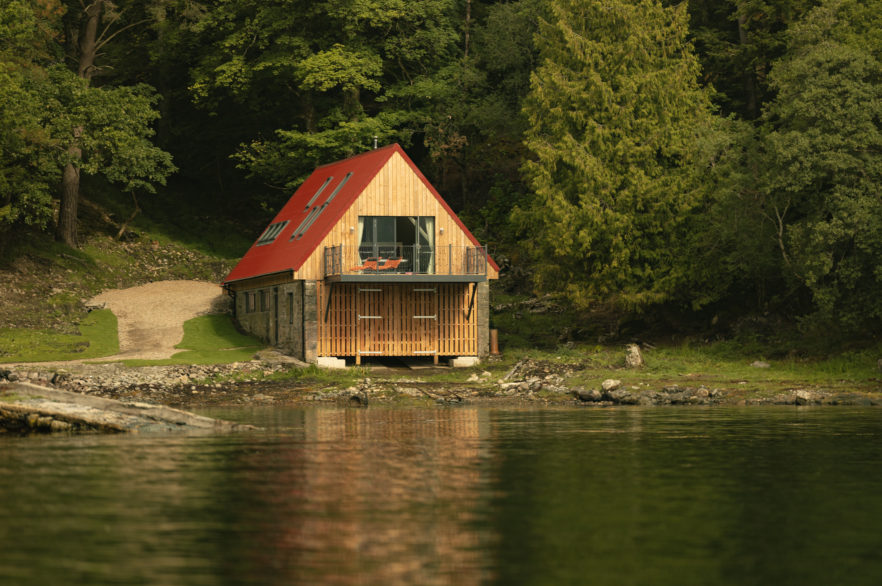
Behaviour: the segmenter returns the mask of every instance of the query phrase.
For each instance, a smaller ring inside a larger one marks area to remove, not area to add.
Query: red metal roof
[[[399,153],[473,243],[478,246],[478,242],[398,144],[388,146],[360,154],[344,160],[318,167],[306,180],[274,218],[268,227],[288,221],[270,244],[258,245],[259,237],[223,282],[226,283],[281,272],[298,270],[348,209],[395,152]],[[291,240],[292,236],[305,222],[309,224],[299,239]],[[330,177],[332,178],[324,187],[318,197],[314,197]],[[319,210],[333,193],[333,198],[323,209]],[[498,271],[496,263],[488,257],[490,264]],[[349,179],[340,187],[347,175]]]

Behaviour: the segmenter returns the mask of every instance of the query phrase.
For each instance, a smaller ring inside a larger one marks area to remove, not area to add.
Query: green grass
[[[79,326],[79,334],[63,334],[47,330],[13,329],[0,329],[0,363],[61,361],[81,359],[98,359],[118,353],[119,349],[118,340],[117,319],[110,310],[92,311]],[[229,316],[223,315],[206,315],[185,322],[183,340],[176,346],[182,350],[166,360],[128,360],[123,362],[128,366],[203,364],[221,364],[251,360],[256,352],[265,347],[258,339],[242,334],[236,330]]]
[[[624,369],[624,348],[607,346],[581,347],[580,367],[571,379],[571,383],[597,388],[604,379],[619,379],[626,385],[644,384],[656,389],[673,383],[682,386],[751,390],[755,393],[776,393],[786,389],[809,387],[847,391],[856,390],[882,392],[882,384],[875,360],[881,349],[841,354],[827,358],[811,359],[796,358],[768,359],[754,353],[738,353],[729,346],[710,344],[698,347],[686,344],[678,346],[665,346],[644,352],[645,367],[640,369]],[[769,363],[770,368],[759,368],[750,365],[759,359]],[[541,353],[549,359],[555,358],[549,353]]]
[[[202,351],[226,350],[243,347],[256,347],[261,348],[265,346],[256,338],[239,332],[235,327],[230,317],[226,315],[206,315],[191,319],[184,323],[184,335],[182,340],[176,347],[189,350]]]
[[[78,327],[79,334],[64,334],[47,330],[37,330],[14,328],[0,328],[0,363],[19,362],[42,362],[97,358],[117,353],[119,349],[116,316],[109,310],[98,310],[88,314]]]
[[[184,335],[182,341],[175,346],[184,350],[175,354],[170,358],[162,360],[125,360],[124,364],[129,366],[200,364],[221,364],[251,360],[256,352],[266,347],[261,341],[254,337],[243,334],[236,330],[230,317],[226,315],[207,315],[194,318],[184,323]]]

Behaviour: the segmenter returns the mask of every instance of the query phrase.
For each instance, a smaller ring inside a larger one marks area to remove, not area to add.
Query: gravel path
[[[167,359],[180,350],[174,347],[182,340],[184,321],[218,310],[226,302],[221,287],[214,283],[186,280],[155,282],[131,288],[105,291],[90,300],[91,305],[102,305],[113,312],[118,320],[120,351],[117,355],[102,358],[101,360],[140,359]]]

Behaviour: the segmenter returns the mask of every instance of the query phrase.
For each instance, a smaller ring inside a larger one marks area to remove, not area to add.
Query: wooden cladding
[[[436,249],[451,247],[462,249],[476,245],[457,224],[455,218],[446,210],[402,157],[395,153],[324,238],[294,275],[294,279],[316,280],[324,278],[325,247],[344,245],[347,250],[358,251],[358,221],[361,216],[417,216],[434,217],[434,245]],[[491,266],[488,270],[488,278],[494,279],[498,277],[497,271]]]
[[[477,285],[468,283],[425,283],[403,284],[371,283],[320,283],[317,290],[318,312],[318,356],[355,356],[358,363],[364,356],[434,356],[471,356],[477,354],[477,310],[475,299]]]

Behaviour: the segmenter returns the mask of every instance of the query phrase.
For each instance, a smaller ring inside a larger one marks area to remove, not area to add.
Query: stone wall
[[[290,355],[308,362],[315,362],[317,328],[316,287],[313,281],[295,281],[287,283],[270,285],[254,288],[242,288],[236,292],[236,320],[242,329]]]
[[[489,284],[488,280],[477,284],[476,300],[477,322],[477,348],[478,356],[485,357],[489,355],[490,351],[490,338],[489,333],[490,327]]]

